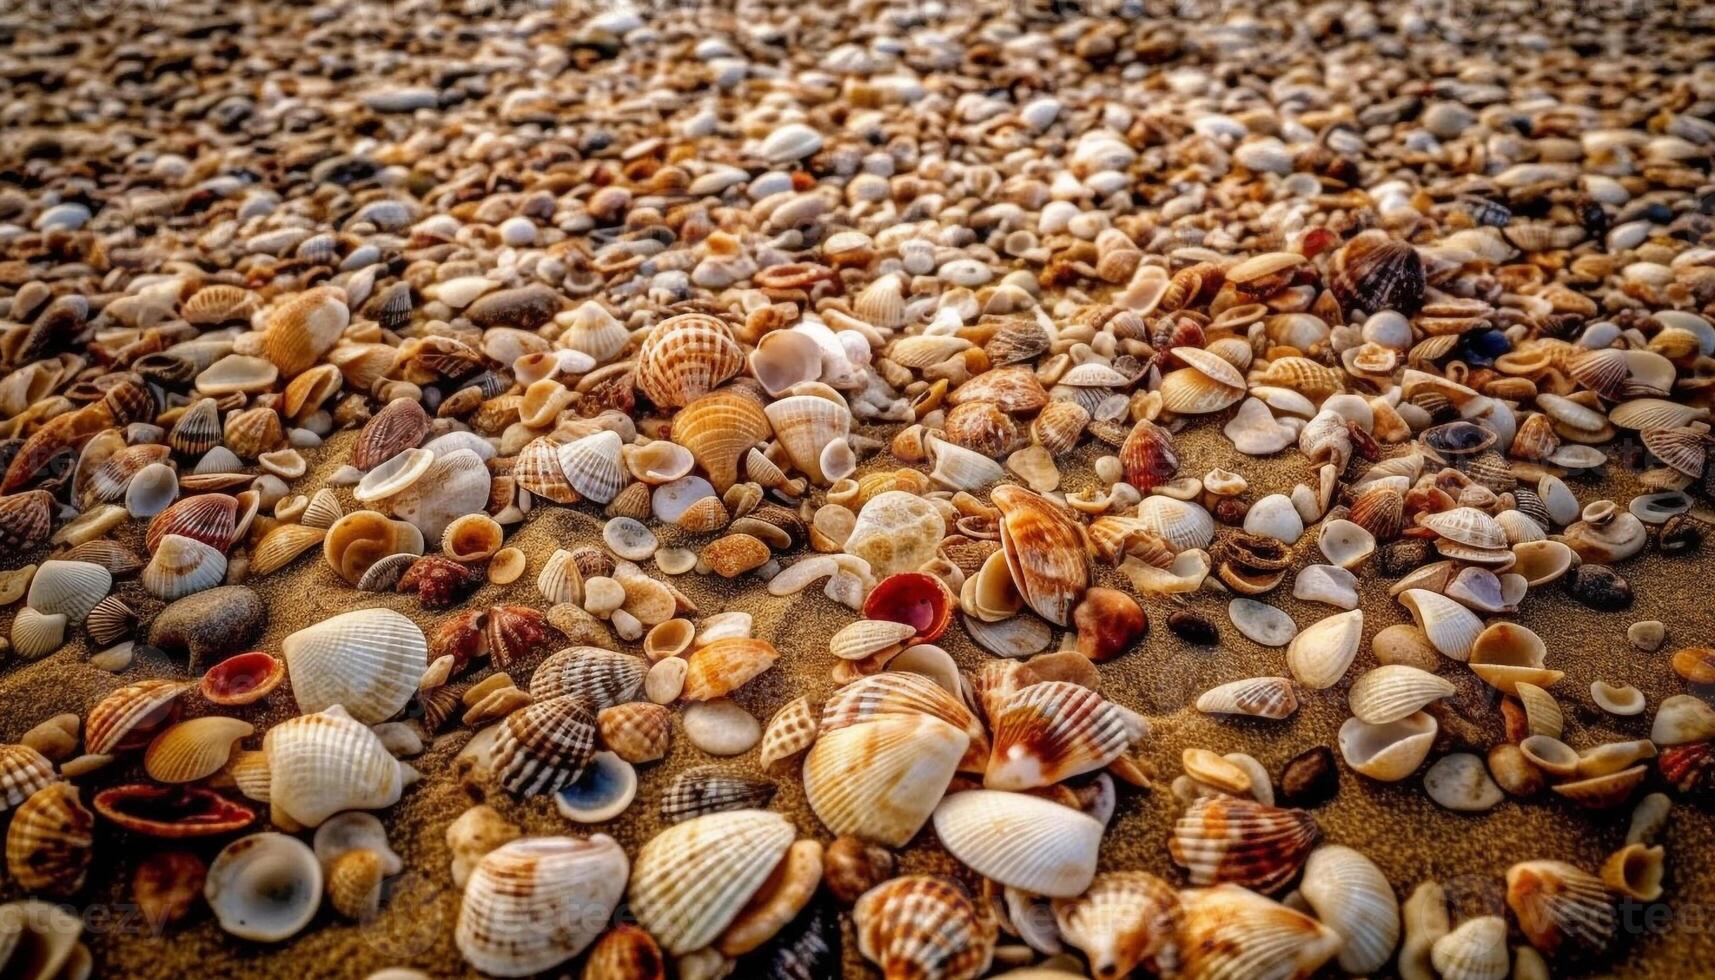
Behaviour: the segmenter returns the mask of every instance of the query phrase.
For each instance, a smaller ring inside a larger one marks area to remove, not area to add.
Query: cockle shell
[[[765,405],[764,411],[780,444],[795,467],[819,485],[829,483],[821,467],[821,459],[824,449],[831,443],[847,437],[852,421],[852,411],[842,402],[816,394],[798,394]]]
[[[1430,961],[1442,980],[1504,980],[1509,971],[1506,921],[1500,917],[1491,915],[1470,919],[1434,940],[1430,952]]]
[[[647,702],[627,702],[602,709],[597,715],[597,726],[601,744],[629,763],[636,764],[658,760],[665,755],[671,740],[671,713],[663,706]]]
[[[525,444],[514,459],[512,474],[518,485],[533,494],[558,503],[569,504],[578,502],[580,498],[568,481],[558,459],[559,442],[549,436],[542,436]]]
[[[46,539],[52,526],[53,510],[53,497],[45,490],[30,490],[0,497],[0,545],[16,549],[27,549]]]
[[[222,581],[226,573],[227,559],[221,551],[194,539],[175,534],[164,536],[140,576],[140,581],[150,593],[161,599],[172,600],[213,587]]]
[[[603,364],[617,356],[630,343],[630,333],[606,308],[591,299],[572,310],[563,311],[555,316],[555,323],[564,328],[556,342],[560,347],[588,354],[598,364]]]
[[[804,791],[810,807],[833,834],[851,834],[889,846],[902,846],[913,837],[929,817],[952,778],[971,741],[961,729],[929,715],[902,714],[881,717],[822,733],[812,746],[803,766]]]
[[[1147,420],[1139,420],[1127,435],[1120,448],[1119,455],[1125,481],[1137,489],[1146,492],[1173,479],[1177,473],[1180,465],[1171,434],[1165,429]]]
[[[1456,689],[1453,683],[1421,669],[1403,664],[1381,666],[1362,675],[1352,686],[1348,694],[1349,703],[1355,716],[1366,723],[1382,725],[1405,718],[1439,699],[1453,695]]]
[[[106,755],[142,745],[176,712],[178,699],[191,688],[191,684],[159,679],[144,679],[114,690],[104,697],[88,713],[85,724],[85,747],[90,754]]]
[[[1199,798],[1177,822],[1168,848],[1175,863],[1186,868],[1194,886],[1231,882],[1262,891],[1275,891],[1293,877],[1321,837],[1314,818],[1306,811],[1277,808],[1246,799],[1218,794]]]
[[[1002,548],[1014,582],[1025,602],[1048,622],[1067,626],[1073,611],[1089,586],[1089,563],[1078,528],[1065,514],[1040,495],[1010,484],[996,487],[990,498],[1002,513],[1000,525]]]
[[[334,346],[349,322],[350,316],[344,291],[336,287],[323,286],[298,294],[277,305],[268,316],[262,339],[262,350],[284,375],[291,377],[309,368]]]
[[[645,844],[637,853],[629,893],[633,914],[669,954],[680,955],[706,946],[728,927],[784,857],[796,834],[790,822],[780,814],[759,810],[737,810],[710,814],[670,826]]]
[[[381,607],[344,612],[287,636],[281,644],[296,702],[304,713],[312,713],[342,704],[352,717],[369,725],[386,720],[403,708],[415,691],[427,664],[427,643],[421,630],[404,615]]]
[[[1026,686],[1006,700],[989,719],[993,733],[992,750],[983,783],[991,789],[1024,790],[1056,783],[1070,777],[1099,769],[1114,761],[1145,734],[1141,719],[1093,691],[1070,682],[1054,681]]]
[[[488,503],[492,486],[491,475],[481,457],[471,450],[462,448],[437,456],[421,478],[401,492],[389,498],[385,504],[395,517],[415,527],[423,540],[439,542],[450,522],[462,516],[483,511]],[[417,542],[416,553],[422,553],[422,544]]]
[[[1534,947],[1550,957],[1566,951],[1588,956],[1606,953],[1618,937],[1619,923],[1612,900],[1600,878],[1562,861],[1538,860],[1514,864],[1506,873],[1508,906],[1512,909],[1522,931]]]
[[[487,975],[518,978],[550,970],[582,952],[598,937],[622,901],[630,869],[623,849],[607,835],[599,834],[585,840],[569,837],[535,837],[509,841],[483,855],[466,881],[453,939],[467,962]]]
[[[740,386],[730,386],[705,395],[687,404],[672,420],[672,440],[686,448],[702,467],[716,492],[723,494],[737,481],[739,463],[753,447],[767,438],[774,429],[758,398]]]
[[[1178,960],[1178,933],[1183,915],[1177,891],[1162,879],[1143,871],[1121,871],[1100,874],[1083,894],[1074,899],[1054,899],[1052,905],[1055,922],[1063,939],[1086,954],[1094,980],[1122,980],[1139,968],[1157,974],[1169,971]]]
[[[736,810],[765,808],[776,792],[775,784],[769,780],[752,777],[736,770],[717,765],[695,766],[676,774],[661,793],[660,808],[662,818],[671,824],[713,813]]]
[[[11,644],[15,653],[23,659],[35,659],[57,650],[65,641],[68,620],[64,613],[43,613],[26,605],[15,614],[11,629]]]
[[[1104,824],[1076,810],[1036,796],[990,790],[969,790],[950,795],[935,808],[933,818],[937,836],[954,856],[980,874],[999,883],[1038,895],[1068,898],[1084,893],[1093,878]]]
[[[1258,677],[1232,681],[1210,689],[1198,697],[1195,707],[1203,713],[1241,715],[1279,720],[1289,717],[1297,710],[1299,703],[1291,679],[1282,677]]]
[[[614,498],[628,480],[622,458],[623,441],[619,434],[610,430],[603,430],[559,446],[558,460],[569,484],[581,497],[605,505]]]
[[[1337,741],[1340,753],[1350,767],[1361,774],[1383,782],[1399,781],[1411,775],[1424,760],[1433,744],[1439,726],[1434,717],[1420,710],[1404,718],[1384,724],[1372,725],[1354,717],[1346,720],[1340,728]]]
[[[684,406],[713,390],[744,367],[744,354],[724,322],[706,314],[688,313],[667,318],[655,326],[643,341],[637,356],[636,384],[639,390],[658,406],[669,408]]]
[[[1139,504],[1137,514],[1146,529],[1167,541],[1176,552],[1207,548],[1214,538],[1215,522],[1207,510],[1197,504],[1161,495],[1153,495],[1146,498]]]
[[[986,766],[989,754],[989,739],[979,720],[961,700],[930,678],[912,673],[891,670],[861,678],[839,689],[824,705],[818,729],[824,733],[889,716],[927,715],[945,722],[964,732],[971,742],[960,764],[961,771],[980,772]]]
[[[1354,660],[1361,642],[1364,618],[1361,608],[1327,617],[1308,627],[1295,636],[1288,648],[1287,661],[1294,678],[1301,684],[1313,689],[1325,689],[1339,682]]]
[[[19,744],[0,744],[0,813],[15,808],[37,791],[58,779],[53,762],[31,746]]]
[[[854,906],[853,914],[860,952],[888,977],[951,980],[974,980],[989,971],[999,927],[993,914],[984,904],[973,902],[960,885],[949,878],[914,875],[890,879],[864,893]]]
[[[1440,593],[1422,589],[1409,589],[1400,594],[1399,600],[1411,614],[1414,621],[1435,649],[1451,659],[1463,662],[1469,659],[1472,648],[1483,629],[1482,621],[1466,607]]]
[[[938,546],[946,534],[946,522],[929,499],[903,491],[888,491],[877,495],[864,504],[844,545],[846,553],[863,558],[877,577],[885,577],[898,572],[915,570],[935,557]]]
[[[93,856],[94,834],[94,816],[80,801],[77,787],[65,782],[54,782],[37,789],[14,810],[6,835],[5,858],[9,879],[25,892],[69,896],[81,888]]]
[[[491,766],[503,787],[517,796],[529,796],[552,792],[576,781],[593,756],[597,732],[595,715],[586,699],[577,695],[563,695],[528,704],[513,711],[499,724],[489,752]]]
[[[529,688],[531,695],[539,700],[575,695],[584,698],[596,711],[631,700],[642,687],[647,665],[637,657],[596,647],[574,646],[556,652],[538,665],[531,678]]]
[[[144,755],[144,766],[151,779],[164,783],[184,783],[205,779],[225,767],[238,741],[253,734],[253,725],[239,719],[217,716],[206,716],[170,726],[154,737]]]
[[[277,942],[291,937],[307,926],[319,907],[323,885],[322,869],[311,848],[295,838],[283,833],[265,832],[243,837],[226,846],[209,866],[203,893],[223,929],[238,937],[263,942]]]
[[[1339,952],[1343,941],[1337,932],[1307,915],[1234,884],[1223,884],[1210,888],[1190,889],[1180,893],[1183,911],[1179,939],[1179,976],[1201,980],[1302,980],[1313,975]]]
[[[688,701],[705,701],[726,696],[769,668],[779,656],[778,651],[766,640],[736,637],[719,640],[694,650],[690,655],[682,696]]]
[[[112,586],[113,577],[105,567],[89,562],[51,559],[41,563],[32,578],[26,600],[28,606],[46,615],[62,614],[73,624],[82,623],[92,608],[107,595]]]
[[[1317,918],[1343,938],[1338,960],[1342,969],[1357,976],[1377,972],[1390,960],[1402,934],[1399,903],[1385,875],[1368,858],[1347,846],[1325,845],[1313,852],[1305,863],[1303,881],[1298,891],[1316,912]]]
[[[409,768],[396,760],[374,733],[337,704],[319,713],[298,716],[269,729],[262,744],[268,760],[270,801],[277,812],[304,826],[316,826],[333,814],[352,809],[380,809],[398,801]]]
[[[415,399],[399,398],[391,401],[379,411],[364,425],[353,448],[352,464],[360,470],[368,471],[393,458],[405,450],[418,446],[430,429],[430,420],[421,405]]]

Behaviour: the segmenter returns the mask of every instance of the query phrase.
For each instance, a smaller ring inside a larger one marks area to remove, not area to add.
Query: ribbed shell
[[[896,878],[876,886],[859,898],[852,912],[861,954],[879,966],[888,980],[972,980],[986,973],[992,960],[999,926],[986,906],[974,902],[954,880],[936,876],[913,875]]]
[[[1463,605],[1439,593],[1423,589],[1408,589],[1399,596],[1399,600],[1411,614],[1415,623],[1438,651],[1452,659],[1462,662],[1467,661],[1477,638],[1483,631],[1482,621]]]
[[[367,471],[394,457],[405,449],[417,446],[428,433],[431,421],[422,407],[415,399],[400,398],[391,401],[366,422],[354,445],[352,464],[359,469]]]
[[[1082,894],[1093,880],[1104,824],[1086,814],[1039,796],[990,790],[968,790],[947,796],[934,810],[933,821],[938,838],[956,858],[984,877],[1035,895],[1069,898]]]
[[[586,840],[567,837],[535,837],[511,841],[482,856],[466,882],[453,939],[467,962],[488,975],[508,977],[526,976],[551,969],[581,953],[602,931],[623,899],[629,868],[623,849],[607,835],[598,834]]]
[[[726,929],[779,863],[797,835],[791,823],[781,814],[752,809],[714,813],[673,825],[646,843],[637,853],[629,895],[636,921],[654,936],[666,952],[677,956],[708,945]]]
[[[316,826],[329,817],[344,810],[385,808],[397,802],[403,789],[403,767],[368,726],[354,719],[337,704],[323,712],[291,718],[269,730],[263,742],[269,769],[269,797],[271,804],[304,826]]]
[[[382,722],[403,708],[417,688],[427,664],[427,642],[418,626],[401,614],[381,607],[344,612],[287,636],[281,645],[295,699],[303,713],[319,712],[333,705],[343,705],[352,717],[367,724]]]
[[[279,305],[269,314],[262,339],[262,348],[268,358],[288,377],[299,373],[313,365],[338,341],[350,318],[343,291],[335,287],[319,287],[292,297]]]
[[[1390,960],[1401,935],[1400,905],[1385,875],[1367,857],[1348,847],[1328,844],[1315,850],[1306,862],[1299,892],[1315,911],[1318,919],[1344,938],[1338,961],[1347,974],[1363,975],[1377,972]]]
[[[768,404],[764,411],[780,444],[796,468],[819,485],[827,482],[821,467],[821,455],[828,444],[848,436],[852,419],[851,411],[845,405],[817,395],[806,394],[786,397]]]
[[[649,702],[628,702],[603,709],[597,713],[597,727],[602,745],[630,763],[637,764],[658,760],[666,754],[671,740],[671,713],[666,707]]]
[[[168,716],[178,698],[191,688],[191,684],[159,679],[143,679],[117,689],[106,696],[89,711],[85,724],[85,747],[90,754],[112,754],[129,744],[132,733],[140,728],[148,733]]]
[[[1100,874],[1085,893],[1074,899],[1055,899],[1051,905],[1062,939],[1085,953],[1095,980],[1122,980],[1140,966],[1150,974],[1165,974],[1177,960],[1178,931],[1183,914],[1176,889],[1156,875],[1140,871],[1123,871]]]
[[[0,496],[0,546],[20,550],[32,547],[47,538],[52,527],[53,498],[46,490],[32,490]]]
[[[743,369],[745,355],[725,323],[707,314],[688,313],[671,317],[656,325],[643,342],[638,353],[635,381],[639,390],[660,408],[682,407],[713,390]]]
[[[1348,694],[1349,703],[1355,716],[1369,724],[1385,724],[1405,718],[1435,701],[1453,694],[1456,689],[1452,682],[1416,667],[1402,664],[1391,664],[1379,667],[1364,674],[1353,684]]]
[[[1126,482],[1144,492],[1175,478],[1180,464],[1171,434],[1165,429],[1147,420],[1139,420],[1126,437],[1119,452]]]
[[[195,539],[168,533],[162,538],[151,559],[140,574],[140,581],[151,594],[168,601],[211,588],[224,580],[227,565],[226,556],[219,550]]]
[[[1011,484],[996,487],[990,499],[1001,511],[1000,531],[1003,551],[1015,585],[1027,604],[1043,618],[1060,626],[1069,623],[1072,611],[1089,587],[1089,560],[1079,528],[1063,512],[1040,495]]]
[[[193,539],[223,552],[232,544],[239,511],[239,499],[227,494],[211,493],[186,497],[170,505],[151,521],[145,539],[148,550],[154,552],[167,534],[174,534]]]
[[[622,458],[623,441],[617,432],[602,430],[560,446],[557,453],[560,466],[572,488],[583,497],[600,504],[606,504],[614,498],[628,480]]]
[[[517,796],[531,796],[551,792],[576,781],[594,755],[597,732],[595,717],[587,700],[577,695],[564,695],[528,704],[512,712],[499,726],[490,753],[492,767],[502,786]]]
[[[1585,955],[1598,955],[1608,951],[1618,936],[1618,920],[1611,897],[1598,877],[1566,862],[1539,859],[1514,865],[1507,872],[1507,902],[1517,919],[1521,930],[1536,948],[1551,956],[1564,951]]]
[[[1250,800],[1222,795],[1200,797],[1177,822],[1168,846],[1173,862],[1187,869],[1191,884],[1202,886],[1229,882],[1264,892],[1278,890],[1296,874],[1321,837],[1315,819],[1306,811],[1273,807]]]
[[[770,769],[779,763],[791,760],[809,749],[818,734],[818,723],[808,695],[799,695],[777,710],[765,725],[760,744],[759,760],[764,769]]]
[[[1451,510],[1426,515],[1420,518],[1419,523],[1442,537],[1463,545],[1483,549],[1505,548],[1508,544],[1504,530],[1492,517],[1472,507],[1458,507]]]
[[[44,614],[64,614],[71,623],[81,623],[96,604],[106,597],[112,586],[113,576],[103,567],[94,563],[53,559],[42,562],[32,578],[26,601],[28,606]]]
[[[1010,697],[990,720],[993,733],[992,750],[983,780],[992,789],[1021,790],[1050,785],[1103,767],[1117,759],[1142,735],[1130,713],[1085,687],[1063,680],[1029,685]]]
[[[1311,976],[1337,953],[1343,941],[1338,934],[1313,918],[1236,885],[1225,884],[1212,888],[1182,891],[1184,914],[1180,935],[1180,977],[1186,980],[1302,980]]]
[[[514,458],[512,474],[518,485],[536,495],[561,504],[576,503],[581,499],[569,482],[560,464],[558,455],[559,445],[548,435],[529,441]]]
[[[25,892],[67,896],[81,888],[93,855],[93,814],[80,802],[77,787],[58,781],[36,791],[15,810],[6,836],[6,867],[11,880]]]
[[[1208,547],[1214,536],[1215,522],[1209,512],[1198,504],[1160,495],[1154,495],[1145,498],[1139,505],[1137,516],[1147,530],[1161,537],[1177,552]]]
[[[689,664],[682,694],[687,701],[705,701],[725,696],[769,668],[778,657],[778,652],[769,641],[753,638],[730,637],[712,642],[694,651],[688,658]]]
[[[687,404],[672,420],[671,439],[688,450],[704,470],[717,493],[725,493],[737,479],[739,462],[751,448],[770,437],[772,427],[761,403],[746,389],[736,386],[709,393]]]
[[[986,766],[990,749],[988,737],[980,721],[965,704],[931,679],[919,674],[897,671],[885,671],[859,679],[837,690],[824,704],[819,728],[824,733],[885,717],[923,715],[941,720],[965,733],[970,742],[960,765],[961,770],[979,772]]]
[[[1282,677],[1257,677],[1237,680],[1220,685],[1203,693],[1196,701],[1196,709],[1205,713],[1243,715],[1279,720],[1288,717],[1297,710],[1299,704],[1291,679]]]
[[[529,683],[529,693],[538,700],[546,700],[566,695],[577,695],[584,698],[598,711],[630,701],[642,687],[649,665],[638,657],[597,647],[577,646],[561,650],[548,657],[534,670]]]
[[[803,780],[807,803],[834,835],[849,834],[897,848],[911,839],[927,820],[952,779],[970,743],[969,737],[948,723],[926,715],[902,715],[879,718],[820,734],[804,761]]]
[[[207,778],[224,767],[232,756],[236,741],[252,734],[254,726],[240,719],[211,715],[176,724],[164,730],[152,740],[144,756],[144,767],[150,778],[163,783],[187,783]]]
[[[202,398],[195,402],[181,414],[168,435],[168,442],[172,449],[186,456],[193,457],[201,456],[222,442],[223,431],[218,404],[213,398]]]
[[[607,931],[595,944],[585,962],[582,980],[667,980],[667,962],[655,939],[645,930],[630,924],[619,924]]]
[[[0,812],[17,807],[34,793],[58,780],[52,761],[30,746],[19,744],[0,744]]]
[[[255,575],[265,575],[284,567],[303,554],[322,544],[326,534],[325,528],[307,526],[302,524],[281,524],[270,530],[252,550],[250,572]]]
[[[775,794],[776,786],[770,781],[749,776],[738,770],[717,765],[702,765],[677,773],[662,791],[660,806],[662,818],[669,823],[676,823],[713,813],[735,810],[764,808]]]

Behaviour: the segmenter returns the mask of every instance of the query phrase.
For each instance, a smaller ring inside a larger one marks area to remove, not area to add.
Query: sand
[[[222,933],[205,907],[161,937],[149,933],[131,903],[128,886],[138,859],[168,842],[129,837],[103,825],[88,886],[71,904],[85,911],[99,976],[361,977],[387,966],[413,966],[437,977],[474,976],[452,944],[459,895],[451,881],[443,829],[481,793],[458,780],[451,761],[471,733],[454,725],[412,762],[426,777],[380,816],[408,870],[389,882],[385,906],[376,921],[351,925],[325,907],[296,939],[267,947]],[[1458,905],[1455,916],[1501,911],[1502,873],[1516,860],[1553,857],[1593,869],[1623,840],[1628,810],[1586,814],[1557,799],[1511,800],[1475,817],[1440,810],[1414,780],[1390,786],[1370,782],[1345,770],[1337,798],[1314,811],[1327,840],[1355,847],[1376,861],[1402,896],[1426,877],[1442,882]],[[1568,710],[1571,745],[1646,736],[1655,704],[1684,687],[1667,665],[1671,650],[1715,637],[1715,548],[1698,555],[1668,559],[1650,553],[1621,566],[1637,592],[1633,609],[1604,615],[1577,605],[1553,587],[1528,595],[1517,618],[1548,640],[1551,665],[1567,673],[1554,691]],[[1101,667],[1105,694],[1148,715],[1154,728],[1142,754],[1167,780],[1178,773],[1178,753],[1189,745],[1251,753],[1273,773],[1307,747],[1330,744],[1348,712],[1344,690],[1373,660],[1367,644],[1345,682],[1328,691],[1306,693],[1301,710],[1286,722],[1216,720],[1188,707],[1202,690],[1237,677],[1285,673],[1283,650],[1261,648],[1242,638],[1225,619],[1225,598],[1205,590],[1182,604],[1223,627],[1220,646],[1194,649],[1164,628],[1175,603],[1145,598],[1152,629],[1141,645]],[[1670,866],[1668,892],[1660,906],[1628,915],[1634,937],[1613,963],[1617,976],[1684,978],[1715,959],[1715,918],[1702,903],[1715,886],[1715,815],[1676,804],[1665,836]],[[691,573],[672,580],[707,614],[741,608],[783,653],[777,665],[734,696],[762,720],[797,693],[821,698],[831,690],[825,638],[854,616],[813,589],[794,597],[772,598],[754,580],[729,583]],[[62,710],[83,713],[107,691],[136,677],[190,675],[181,661],[142,657],[119,677],[89,665],[82,637],[43,660],[0,666],[0,737],[14,741],[33,725]],[[258,647],[277,652],[286,634],[339,612],[373,605],[399,610],[428,631],[449,613],[424,612],[413,597],[362,593],[346,587],[316,553],[251,584],[267,601],[271,617]],[[569,825],[545,796],[521,802],[501,794],[487,800],[532,834],[610,833],[631,852],[660,829],[656,796],[673,773],[708,760],[679,737],[664,762],[639,767],[639,799],[617,822],[599,829]],[[1103,845],[1103,869],[1146,869],[1183,882],[1166,855],[1166,838],[1179,808],[1165,788],[1154,794],[1125,789]],[[483,586],[468,602],[544,604],[532,586],[536,571],[554,548],[599,542],[600,518],[586,507],[539,506],[508,538],[530,556],[530,570],[510,587]],[[1256,461],[1239,455],[1208,423],[1182,436],[1183,474],[1199,474],[1220,465],[1247,475],[1252,499],[1303,479],[1301,456]],[[1650,710],[1634,718],[1603,717],[1589,699],[1588,686],[1597,679],[1637,685],[1649,698]],[[1386,597],[1386,581],[1369,571],[1360,574],[1366,636],[1408,617]],[[796,779],[784,779],[772,807],[790,815],[802,834],[830,839],[806,806]],[[901,871],[956,870],[928,830],[901,854]],[[293,489],[313,491],[349,456],[350,433],[311,453],[313,471]],[[1630,622],[1654,618],[1669,624],[1668,642],[1654,654],[1637,652],[1624,639]],[[262,730],[297,712],[284,687],[260,705],[235,710]],[[1621,476],[1573,483],[1582,500],[1608,494],[1623,502],[1635,489]],[[1335,610],[1292,600],[1289,583],[1267,597],[1304,625]],[[142,776],[134,757],[80,781],[94,789]],[[964,668],[987,658],[955,627],[943,642]],[[847,927],[846,974],[876,975],[857,955]],[[1480,691],[1462,677],[1459,703],[1482,711]],[[1066,483],[1074,488],[1089,479],[1087,445]],[[189,845],[211,859],[224,838]],[[1498,739],[1498,717],[1491,712],[1476,719]],[[143,595],[134,578],[117,588],[127,599]],[[755,750],[729,763],[756,771]],[[1299,563],[1313,561],[1313,538],[1300,546]],[[0,628],[8,628],[15,607],[0,611]],[[190,715],[210,708],[192,699]]]

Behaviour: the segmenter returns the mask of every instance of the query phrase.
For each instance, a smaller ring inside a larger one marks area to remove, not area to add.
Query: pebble
[[[1316,746],[1297,755],[1286,764],[1280,776],[1278,797],[1283,805],[1302,808],[1315,806],[1332,799],[1339,790],[1339,771],[1333,751],[1325,746]]]
[[[1666,639],[1666,627],[1662,622],[1654,620],[1646,620],[1633,623],[1627,630],[1627,637],[1632,646],[1641,652],[1653,652],[1659,649]]]
[[[1460,812],[1480,812],[1491,809],[1505,799],[1505,795],[1487,772],[1483,759],[1470,753],[1454,753],[1443,757],[1430,766],[1423,778],[1425,790],[1432,800],[1444,808]]]
[[[693,703],[685,709],[682,720],[687,740],[694,746],[707,754],[724,757],[742,754],[757,744],[761,737],[762,729],[758,720],[735,702],[723,698],[713,701]]]
[[[267,620],[267,611],[260,597],[248,587],[234,585],[217,587],[179,599],[165,607],[152,623],[148,637],[149,644],[170,652],[185,651],[189,654],[191,669],[200,671],[211,665],[217,657],[245,650],[260,635]]]
[[[20,742],[36,750],[48,758],[57,762],[69,759],[77,749],[81,718],[75,713],[64,713],[55,716],[33,727],[21,737]]]

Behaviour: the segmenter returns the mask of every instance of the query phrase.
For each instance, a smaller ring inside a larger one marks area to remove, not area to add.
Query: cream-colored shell
[[[783,858],[797,833],[785,816],[763,810],[737,810],[708,814],[671,826],[645,844],[637,854],[629,894],[633,914],[669,954],[681,955],[706,946],[726,929]]]
[[[421,630],[402,614],[381,607],[345,612],[287,636],[281,644],[295,698],[301,710],[310,714],[340,704],[356,719],[369,725],[384,721],[402,709],[414,693],[427,666],[427,643]]]

